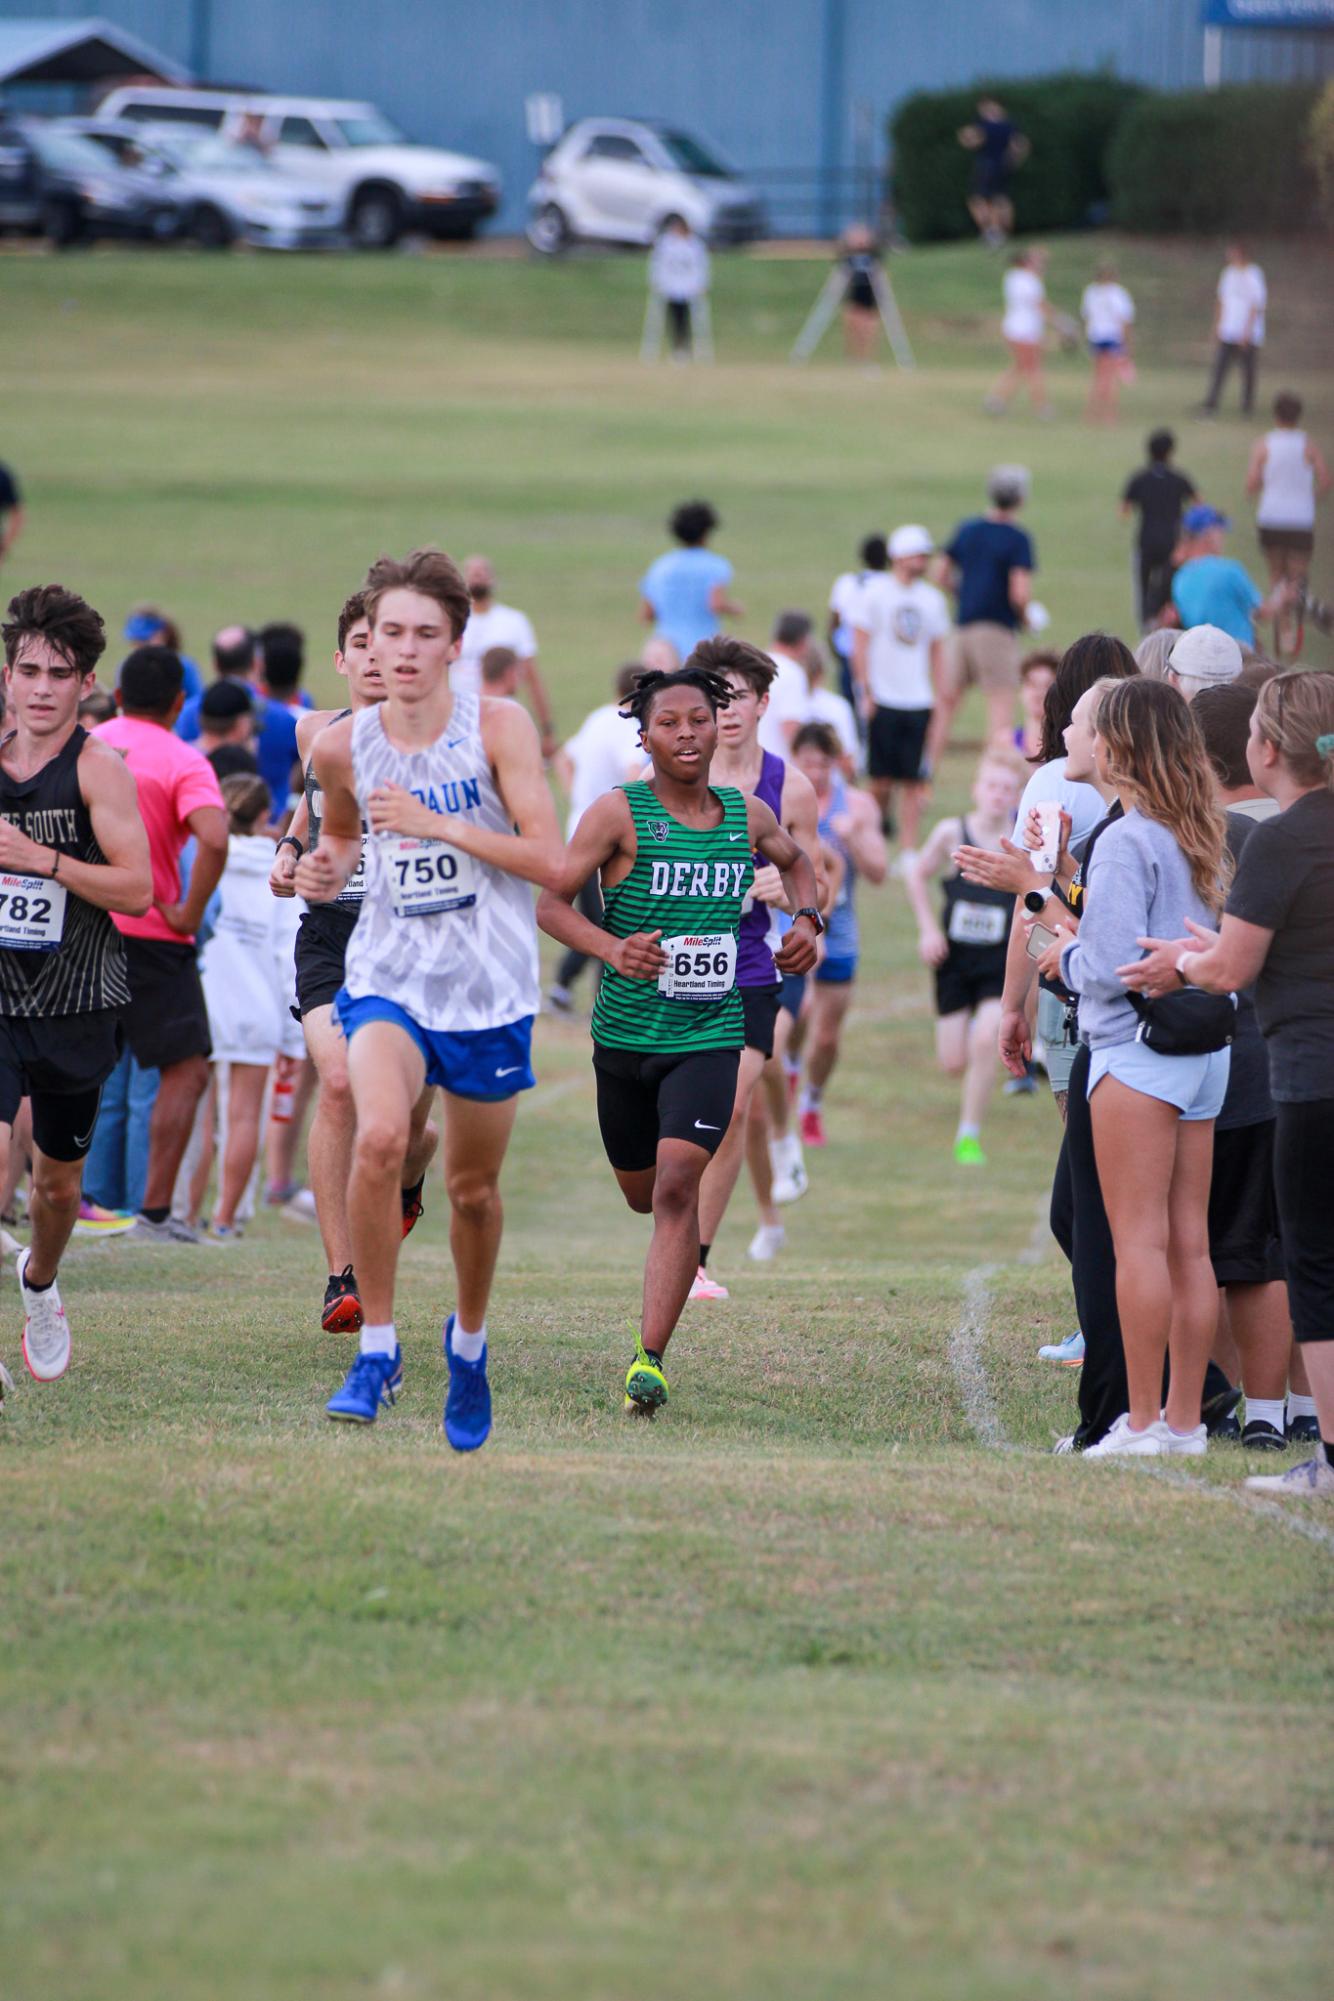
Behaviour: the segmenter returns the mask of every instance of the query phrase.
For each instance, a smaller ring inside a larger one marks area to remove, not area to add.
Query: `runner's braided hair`
[[[642,732],[646,727],[650,710],[657,695],[685,688],[693,688],[703,696],[715,714],[732,700],[732,692],[723,676],[707,668],[688,665],[671,672],[649,671],[642,674],[631,692],[622,703],[619,712],[623,718],[636,721]]]

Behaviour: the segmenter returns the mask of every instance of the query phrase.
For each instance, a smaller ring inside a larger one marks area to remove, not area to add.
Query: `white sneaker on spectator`
[[[747,1256],[755,1262],[767,1262],[773,1260],[786,1241],[785,1228],[781,1225],[762,1225],[758,1229],[748,1248]]]
[[[37,1381],[47,1382],[60,1378],[68,1367],[71,1349],[70,1331],[56,1282],[41,1291],[32,1291],[25,1285],[25,1276],[31,1257],[31,1248],[26,1248],[17,1256],[16,1269],[21,1297],[26,1316],[22,1339],[23,1352],[29,1371]]]
[[[1181,1434],[1173,1430],[1164,1420],[1159,1424],[1163,1450],[1165,1456],[1200,1456],[1207,1452],[1207,1431],[1203,1422],[1189,1432]]]
[[[1254,1491],[1271,1493],[1289,1498],[1311,1499],[1315,1498],[1334,1499],[1334,1469],[1322,1455],[1303,1462],[1282,1474],[1247,1477],[1245,1487]]]
[[[1155,1421],[1142,1431],[1132,1429],[1127,1412],[1123,1413],[1101,1440],[1085,1449],[1082,1457],[1087,1460],[1125,1456],[1163,1456],[1164,1450],[1162,1435],[1166,1428],[1161,1421]]]

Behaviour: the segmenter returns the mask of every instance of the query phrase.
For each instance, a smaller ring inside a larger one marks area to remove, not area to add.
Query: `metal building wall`
[[[858,104],[878,136],[894,103],[913,90],[967,82],[984,73],[1002,76],[1101,66],[1165,89],[1198,86],[1204,65],[1199,0],[937,0],[925,9],[918,0],[490,0],[113,0],[98,0],[105,14],[158,48],[221,79],[269,88],[374,99],[414,137],[459,147],[499,163],[508,189],[501,226],[517,227],[537,156],[524,134],[523,101],[528,92],[557,91],[569,118],[596,112],[644,113],[679,121],[746,169],[813,175],[817,167],[849,169],[854,163]],[[1334,34],[1227,30],[1223,38],[1226,81],[1334,75]],[[0,0],[0,17],[87,15],[89,0]],[[788,208],[783,219],[798,227],[817,219]]]

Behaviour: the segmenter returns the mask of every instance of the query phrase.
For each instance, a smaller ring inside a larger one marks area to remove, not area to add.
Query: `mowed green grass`
[[[864,897],[865,971],[828,1111],[832,1138],[776,1266],[749,1267],[750,1202],[742,1189],[716,1255],[732,1301],[690,1313],[673,1352],[671,1409],[656,1425],[626,1426],[618,1408],[646,1227],[620,1208],[598,1145],[583,1025],[546,1020],[506,1179],[508,1230],[492,1321],[497,1428],[484,1454],[459,1461],[441,1440],[438,1323],[452,1296],[440,1192],[401,1264],[406,1394],[371,1434],[347,1435],[320,1416],[351,1346],[317,1333],[321,1266],[314,1232],[266,1217],[236,1250],[165,1254],[105,1243],[72,1253],[64,1279],[77,1360],[60,1386],[21,1384],[0,1429],[3,1508],[0,1987],[17,2001],[294,2001],[294,1996],[623,2001],[623,1997],[1167,1997],[1306,1993],[1328,1961],[1330,1523],[1245,1501],[1241,1454],[1219,1450],[1177,1482],[1048,1456],[1071,1414],[1073,1382],[1032,1355],[1071,1324],[1067,1277],[1039,1222],[1059,1129],[1049,1099],[996,1102],[981,1173],[951,1165],[955,1090],[933,1070],[930,999],[899,890]],[[1193,423],[1213,256],[1127,244],[1122,267],[1144,305],[1143,375],[1115,437],[1081,428],[1082,363],[1056,364],[1057,424],[983,420],[997,265],[970,248],[912,255],[892,267],[923,367],[912,377],[782,364],[822,268],[793,260],[719,262],[716,370],[642,372],[633,360],[643,275],[630,259],[541,268],[451,257],[315,261],[113,255],[2,258],[6,456],[28,488],[31,521],[5,582],[64,576],[118,619],[141,596],[167,603],[198,650],[223,619],[294,615],[322,638],[370,554],[430,539],[495,555],[505,592],[534,616],[563,726],[572,726],[637,640],[634,586],[676,498],[713,496],[755,637],[783,603],[813,606],[868,527],[913,517],[944,533],[999,457],[1034,467],[1033,525],[1058,642],[1093,623],[1129,631],[1126,544],[1114,499],[1149,422],[1180,419],[1183,459],[1212,497],[1240,509],[1247,428]],[[1328,433],[1327,258],[1275,245],[1273,383],[1294,380]],[[1095,252],[1084,239],[1055,245],[1051,290],[1070,304]],[[940,811],[963,802],[972,753],[960,748],[941,779]],[[10,1281],[0,1351],[15,1365],[19,1325]]]

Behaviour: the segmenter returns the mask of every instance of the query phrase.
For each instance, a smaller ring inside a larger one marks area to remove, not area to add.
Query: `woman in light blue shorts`
[[[1078,995],[1080,1036],[1090,1047],[1088,1092],[1099,1181],[1115,1245],[1117,1302],[1125,1351],[1129,1408],[1083,1457],[1204,1453],[1201,1394],[1215,1330],[1218,1296],[1209,1257],[1207,1218],[1215,1119],[1226,1091],[1230,1052],[1167,1055],[1140,1040],[1141,1019],[1117,972],[1143,955],[1142,939],[1185,936],[1188,922],[1215,923],[1225,888],[1226,828],[1203,743],[1184,698],[1168,684],[1133,678],[1108,689],[1097,704],[1094,758],[1101,779],[1115,786],[1127,812],[1102,833],[1093,853],[1080,932],[1048,955],[1066,988]],[[1164,1359],[1171,1354],[1167,1410],[1160,1410]]]

